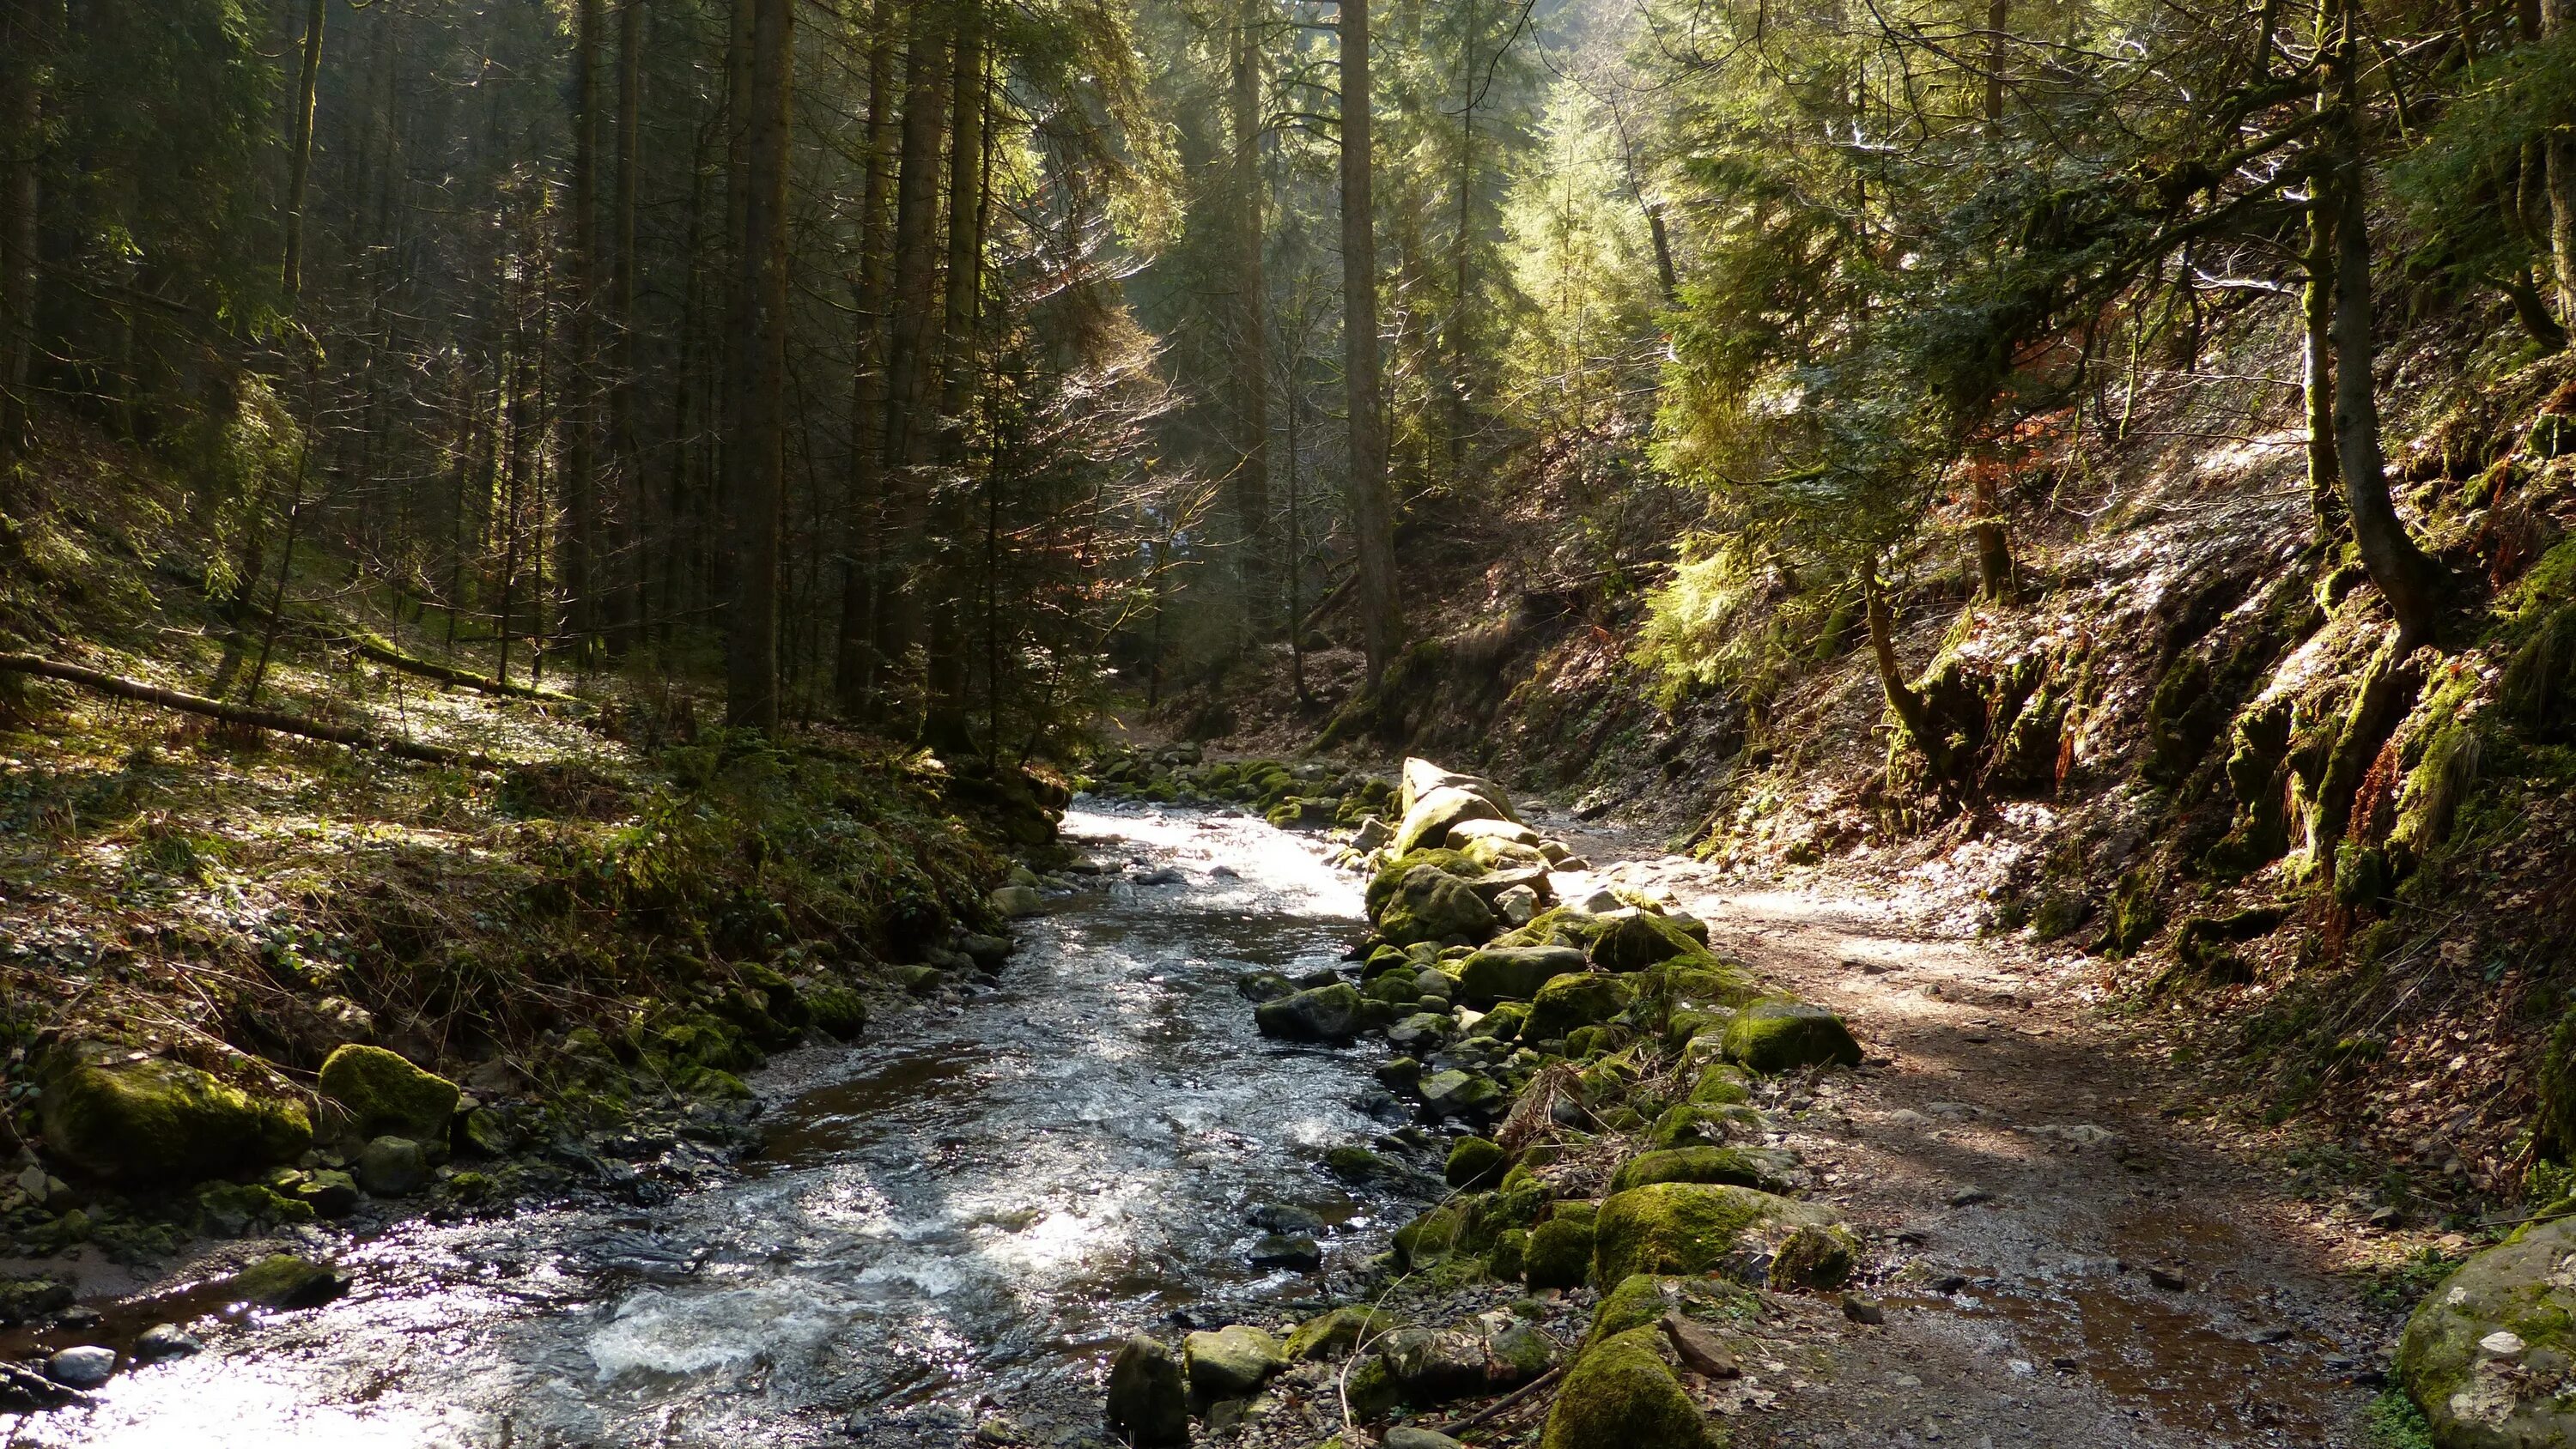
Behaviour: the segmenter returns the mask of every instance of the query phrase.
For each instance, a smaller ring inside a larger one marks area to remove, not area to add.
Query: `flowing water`
[[[1259,1039],[1235,981],[1253,967],[1303,971],[1333,963],[1360,910],[1355,885],[1322,863],[1314,843],[1239,817],[1088,810],[1065,822],[1101,859],[1180,874],[1158,885],[1133,867],[1022,925],[1020,949],[990,988],[947,1015],[935,1008],[889,1020],[861,1046],[802,1051],[771,1069],[763,1147],[741,1176],[652,1208],[559,1208],[476,1225],[410,1225],[348,1248],[353,1291],[322,1310],[203,1325],[204,1355],[120,1374],[87,1408],[29,1418],[14,1444],[155,1446],[954,1445],[987,1415],[1010,1416],[1033,1443],[1068,1443],[1098,1434],[1100,1365],[1121,1336],[1156,1319],[1224,1317],[1211,1306],[1307,1297],[1373,1250],[1408,1207],[1337,1186],[1315,1167],[1323,1148],[1376,1135],[1367,1076],[1351,1053],[1285,1048]],[[1330,1223],[1324,1276],[1249,1267],[1254,1208],[1271,1202],[1301,1206]]]

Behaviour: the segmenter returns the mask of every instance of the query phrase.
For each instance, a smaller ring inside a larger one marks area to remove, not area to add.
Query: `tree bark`
[[[736,68],[747,84],[736,100],[743,110],[743,168],[735,180],[742,197],[728,343],[725,468],[727,542],[733,582],[727,644],[727,719],[733,726],[773,731],[779,722],[779,593],[784,501],[787,298],[787,166],[792,98],[793,0],[737,0],[750,14],[749,57]]]
[[[13,457],[28,447],[37,318],[39,218],[42,198],[39,166],[44,104],[41,76],[52,47],[49,20],[53,0],[6,0],[5,26],[0,26],[0,168],[0,254],[0,461]]]
[[[1863,593],[1867,631],[1876,670],[1888,707],[1931,762],[1933,775],[1947,778],[1946,746],[1932,726],[1929,707],[1923,696],[1908,684],[1894,648],[1892,619],[1873,563],[1862,568],[1859,582]]]
[[[229,703],[31,655],[0,653],[0,672],[36,675],[76,684],[113,696],[158,705],[239,725],[374,750],[402,758],[440,765],[463,764],[486,768],[496,764],[490,757],[418,742],[387,737],[357,727],[323,722]]]
[[[327,0],[310,0],[302,43],[290,151],[290,177],[285,213],[284,251],[281,266],[281,284],[290,312],[300,298],[304,245],[304,216],[308,195],[319,71],[323,45]]]
[[[2550,249],[2560,300],[2560,319],[2568,325],[2576,327],[2576,138],[2570,138],[2561,127],[2543,140],[2550,219]],[[2576,15],[2576,0],[2540,0],[2540,28],[2544,37],[2553,38],[2564,33]]]
[[[1975,515],[1970,528],[1977,556],[1981,596],[1993,601],[2009,601],[2013,596],[2013,559],[1994,484],[1994,468],[1980,466],[1970,469],[1972,507]],[[2001,139],[2006,92],[2007,42],[2011,0],[1990,0],[1988,11],[1988,41],[1984,116],[1989,136]]]
[[[603,0],[577,0],[573,60],[573,154],[571,184],[573,248],[569,278],[571,331],[563,419],[565,442],[562,485],[568,534],[560,561],[560,577],[565,590],[575,659],[585,665],[592,659],[598,621],[593,582],[597,534],[595,308],[598,291],[600,252],[598,220],[598,47],[602,28]]]
[[[610,401],[611,454],[617,474],[621,517],[616,533],[620,559],[608,628],[620,648],[635,642],[643,615],[645,491],[642,442],[639,433],[640,378],[636,311],[638,280],[637,235],[644,0],[623,0],[619,14],[618,106],[615,197],[616,237],[611,287],[614,295],[614,376]]]
[[[2318,539],[2328,543],[2339,534],[2345,512],[2340,498],[2341,478],[2334,428],[2333,340],[2338,192],[2331,169],[2321,167],[2313,182],[2306,217],[2306,245],[2304,253],[2302,379],[2307,422],[2307,474],[2312,517]]]
[[[1261,172],[1262,102],[1260,0],[1241,0],[1231,39],[1232,179],[1236,202],[1236,335],[1233,361],[1236,390],[1237,457],[1232,490],[1241,536],[1247,614],[1260,634],[1272,592],[1269,529],[1268,389],[1263,177]]]
[[[927,375],[936,327],[937,213],[940,174],[946,46],[937,0],[914,0],[907,30],[901,157],[896,192],[892,313],[886,372],[885,462],[894,504],[887,542],[892,565],[879,580],[879,654],[889,672],[903,669],[912,651],[923,643],[924,610],[919,572],[928,553],[929,481],[924,475],[931,430],[920,416],[927,406]]]
[[[962,469],[971,442],[968,422],[981,378],[978,335],[983,281],[982,224],[987,90],[985,74],[985,19],[977,0],[952,0],[952,26],[946,252],[939,354],[937,457],[946,468]],[[968,750],[966,719],[968,591],[963,582],[964,564],[952,555],[925,569],[917,586],[932,589],[926,677],[932,713],[926,718],[925,741],[946,754]],[[967,535],[966,519],[949,512],[934,521],[934,533],[945,539]]]
[[[856,318],[846,540],[841,623],[835,667],[836,703],[845,718],[868,719],[879,713],[878,684],[884,662],[875,655],[876,612],[882,595],[885,386],[885,315],[890,268],[888,207],[894,146],[893,76],[895,0],[875,0],[870,38],[866,166],[862,195],[859,270],[854,299]]]
[[[1400,628],[1394,553],[1394,513],[1387,470],[1387,446],[1381,406],[1372,179],[1368,0],[1342,0],[1340,22],[1342,110],[1340,143],[1345,359],[1349,435],[1350,503],[1356,545],[1363,644],[1369,690],[1377,689],[1394,657]]]
[[[2386,476],[2375,393],[2371,248],[2362,185],[2364,173],[2358,115],[2357,46],[2349,0],[2332,0],[2340,14],[2329,73],[2339,101],[2330,157],[2338,200],[2335,218],[2335,305],[2332,325],[2335,369],[2335,436],[2345,498],[2364,567],[2386,597],[2400,627],[2398,652],[2401,658],[2416,645],[2430,641],[2443,587],[2441,567],[2415,544],[2395,511]]]

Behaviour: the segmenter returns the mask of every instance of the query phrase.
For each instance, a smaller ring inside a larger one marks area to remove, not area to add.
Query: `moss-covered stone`
[[[319,1074],[319,1092],[345,1115],[352,1135],[361,1140],[390,1135],[430,1144],[444,1144],[461,1095],[455,1083],[420,1068],[394,1052],[352,1042],[338,1047],[325,1059]]]
[[[1498,1144],[1484,1137],[1469,1136],[1458,1139],[1445,1161],[1444,1178],[1453,1187],[1472,1190],[1492,1187],[1499,1182],[1510,1165],[1509,1157]]]
[[[1611,1178],[1610,1191],[1614,1193],[1662,1182],[1731,1184],[1776,1193],[1789,1192],[1796,1184],[1795,1159],[1789,1154],[1778,1150],[1717,1146],[1698,1146],[1642,1153],[1621,1165]]]
[[[1541,985],[1521,1032],[1522,1041],[1564,1039],[1577,1027],[1598,1024],[1618,1015],[1628,1004],[1631,991],[1622,977],[1591,973],[1561,975]]]
[[[1639,1186],[1611,1196],[1602,1203],[1595,1229],[1594,1277],[1601,1282],[1616,1283],[1635,1273],[1694,1274],[1725,1270],[1743,1271],[1762,1255],[1759,1251],[1803,1226],[1833,1226],[1838,1220],[1832,1210],[1740,1186],[1668,1182]]]
[[[1355,1305],[1337,1308],[1304,1321],[1287,1339],[1283,1348],[1283,1358],[1298,1362],[1344,1356],[1364,1342],[1375,1341],[1397,1328],[1401,1320],[1373,1307]]]
[[[1395,901],[1405,877],[1416,867],[1427,866],[1472,883],[1484,874],[1483,870],[1461,852],[1442,849],[1424,849],[1390,856],[1373,874],[1364,890],[1364,912],[1374,921]],[[1394,942],[1390,943],[1400,948],[1415,944],[1411,942]]]
[[[1468,1213],[1456,1203],[1445,1203],[1428,1209],[1393,1234],[1392,1245],[1396,1265],[1402,1271],[1413,1271],[1442,1263],[1458,1250],[1469,1226]]]
[[[48,1073],[38,1107],[46,1153],[93,1174],[137,1185],[181,1184],[291,1161],[312,1146],[310,1119],[300,1104],[249,1094],[191,1066],[92,1043],[67,1052]]]
[[[1585,1342],[1592,1345],[1639,1327],[1652,1325],[1670,1312],[1697,1319],[1749,1318],[1761,1312],[1759,1300],[1746,1290],[1702,1277],[1638,1274],[1621,1280],[1616,1287],[1604,1293],[1591,1322]]]
[[[338,1297],[348,1286],[349,1279],[328,1266],[295,1255],[280,1254],[267,1257],[222,1281],[217,1291],[229,1302],[252,1304],[278,1310],[293,1310],[317,1307]]]
[[[1113,1360],[1107,1385],[1106,1412],[1109,1427],[1139,1446],[1186,1446],[1190,1439],[1188,1397],[1181,1365],[1167,1346],[1145,1335],[1130,1337]]]
[[[1694,1105],[1716,1107],[1750,1104],[1753,1095],[1743,1072],[1730,1065],[1718,1063],[1703,1069],[1687,1099]]]
[[[1401,1175],[1401,1170],[1392,1162],[1369,1149],[1353,1145],[1343,1145],[1326,1150],[1323,1160],[1326,1167],[1334,1176],[1350,1182],[1363,1182],[1386,1179]]]
[[[1397,827],[1393,847],[1399,855],[1421,847],[1441,847],[1447,844],[1451,828],[1468,820],[1500,820],[1505,817],[1499,805],[1471,788],[1445,786],[1431,790],[1409,806]]]
[[[1858,1066],[1862,1059],[1861,1049],[1839,1017],[1823,1007],[1791,999],[1777,998],[1754,1003],[1739,1011],[1727,1029],[1723,1043],[1727,1057],[1751,1071],[1768,1074],[1821,1065]]]
[[[1250,1395],[1287,1364],[1280,1341],[1258,1327],[1237,1324],[1211,1332],[1194,1332],[1184,1336],[1182,1354],[1184,1376],[1197,1402]]]
[[[1540,946],[1536,947],[1489,947],[1470,954],[1461,966],[1458,977],[1462,1001],[1481,1010],[1506,1001],[1528,1001],[1553,977],[1583,972],[1586,960],[1580,951],[1567,947]]]
[[[2423,1413],[2442,1449],[2520,1449],[2576,1443],[2576,1402],[2559,1391],[2576,1367],[2576,1290],[2564,1286],[2563,1264],[2576,1250],[2576,1217],[2524,1226],[2498,1246],[2479,1253],[2424,1297],[2406,1323],[2395,1358],[2396,1377]]]
[[[1759,1130],[1761,1119],[1755,1110],[1742,1105],[1714,1107],[1682,1102],[1663,1111],[1646,1130],[1645,1145],[1652,1152],[1721,1146],[1743,1132]]]
[[[1344,982],[1298,992],[1262,1004],[1255,1010],[1256,1024],[1262,1035],[1296,1042],[1340,1042],[1350,1040],[1359,1028],[1360,992]]]
[[[1479,943],[1492,935],[1496,920],[1488,903],[1464,880],[1427,864],[1406,870],[1384,911],[1376,918],[1379,931],[1389,940],[1401,944],[1444,941],[1455,937]]]
[[[1723,1442],[1661,1356],[1659,1330],[1643,1326],[1609,1338],[1586,1351],[1565,1376],[1540,1438],[1540,1449],[1595,1449],[1614,1444],[1626,1449],[1717,1449]]]
[[[239,1237],[249,1233],[315,1221],[316,1213],[312,1204],[287,1196],[266,1183],[241,1184],[218,1182],[203,1184],[195,1194],[197,1231],[216,1236]]]
[[[1529,1014],[1529,1007],[1526,1003],[1506,1002],[1496,1006],[1467,1028],[1463,1035],[1470,1037],[1490,1037],[1498,1041],[1507,1042],[1517,1041]]]
[[[1590,949],[1592,961],[1604,971],[1636,972],[1676,958],[1703,956],[1705,950],[1676,923],[1651,913],[1642,912],[1616,918],[1595,935]]]
[[[802,995],[813,1026],[840,1041],[856,1040],[868,1025],[869,1015],[864,998],[853,988],[829,984],[812,987]]]
[[[1859,1244],[1855,1235],[1839,1224],[1797,1226],[1776,1247],[1767,1277],[1768,1285],[1776,1289],[1827,1289],[1839,1287],[1848,1280],[1858,1264]]]
[[[1580,1288],[1590,1275],[1595,1246],[1593,1219],[1589,1214],[1559,1213],[1532,1229],[1523,1256],[1524,1279],[1531,1288]]]

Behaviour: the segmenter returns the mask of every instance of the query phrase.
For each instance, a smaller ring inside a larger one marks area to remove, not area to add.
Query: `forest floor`
[[[1777,1298],[1788,1314],[1777,1360],[1746,1366],[1763,1391],[1731,1397],[1756,1409],[1736,1423],[1743,1445],[2361,1446],[2387,1442],[2372,1427],[2411,1266],[2447,1261],[2468,1245],[2457,1236],[2372,1228],[2363,1193],[2317,1195],[2300,1133],[2231,1122],[2204,1084],[2102,1004],[2088,963],[1943,930],[1937,910],[1851,884],[1753,890],[1629,833],[1557,821],[1624,886],[1661,889],[1712,928],[1712,946],[1845,1016],[1870,1055],[1859,1072],[1818,1075],[1788,1099],[1784,1139],[1819,1176],[1820,1190],[1872,1240],[1862,1291],[1883,1305],[1884,1325],[1857,1324],[1830,1298]]]

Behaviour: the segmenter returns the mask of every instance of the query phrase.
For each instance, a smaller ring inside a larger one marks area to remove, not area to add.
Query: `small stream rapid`
[[[1408,1206],[1337,1185],[1315,1167],[1322,1149],[1384,1131],[1364,1110],[1371,1084],[1350,1053],[1285,1048],[1259,1038],[1235,981],[1251,968],[1305,971],[1333,963],[1361,908],[1355,884],[1323,863],[1315,843],[1246,818],[1084,808],[1064,824],[1098,859],[1132,865],[1021,926],[1019,951],[991,986],[962,1004],[889,1018],[857,1047],[805,1049],[765,1075],[764,1146],[739,1178],[649,1209],[558,1208],[486,1223],[408,1225],[346,1251],[353,1291],[322,1310],[203,1327],[205,1354],[120,1374],[89,1408],[33,1417],[18,1427],[17,1445],[256,1446],[957,1445],[987,1416],[1006,1416],[1040,1446],[1099,1434],[1099,1366],[1121,1335],[1177,1312],[1203,1321],[1216,1305],[1311,1297],[1341,1265],[1375,1251]],[[1301,1207],[1327,1223],[1325,1276],[1250,1267],[1257,1206]]]

